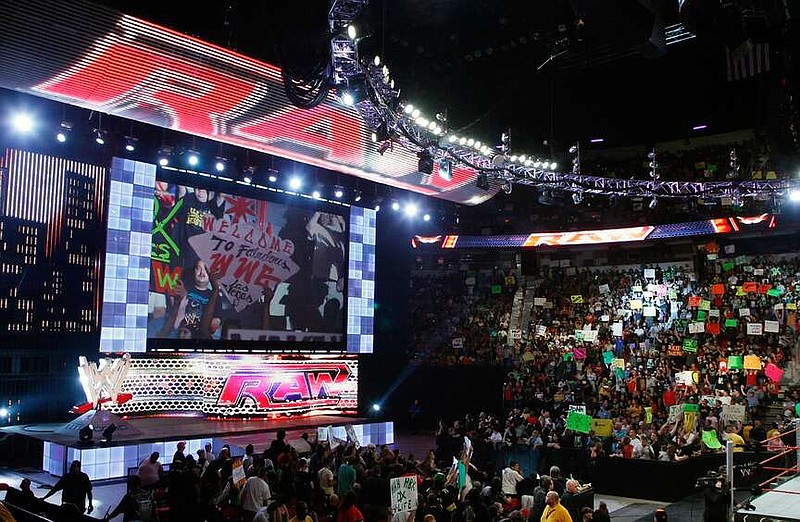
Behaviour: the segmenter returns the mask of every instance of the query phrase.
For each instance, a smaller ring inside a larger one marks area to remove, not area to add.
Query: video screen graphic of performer
[[[166,339],[213,339],[341,342],[344,329],[344,310],[347,269],[347,210],[341,213],[255,199],[159,181],[156,185],[151,258],[151,274],[148,317],[148,337]]]

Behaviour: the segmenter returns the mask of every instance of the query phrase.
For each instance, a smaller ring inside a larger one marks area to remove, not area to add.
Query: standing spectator
[[[355,457],[351,456],[345,462],[340,465],[337,476],[337,493],[342,499],[344,505],[345,500],[345,494],[351,490],[356,480],[356,471],[354,466],[356,462]]]
[[[258,471],[257,475],[247,479],[241,493],[241,500],[243,512],[243,519],[247,521],[252,520],[260,509],[267,506],[272,496],[267,480],[267,468],[263,465]]]
[[[593,522],[610,522],[610,514],[608,510],[607,505],[604,501],[600,501],[597,508],[594,512],[593,518]]]
[[[573,522],[569,512],[560,503],[558,494],[554,491],[549,491],[546,496],[546,507],[540,519],[541,522]]]
[[[318,472],[318,482],[323,496],[323,500],[327,500],[334,492],[335,482],[333,473],[331,469],[330,459],[326,458],[324,463]]]
[[[512,460],[506,468],[502,472],[502,493],[510,497],[519,498],[517,487],[518,483],[524,480],[523,476],[520,472],[520,467],[518,463]]]
[[[140,464],[138,472],[138,475],[141,481],[141,486],[145,489],[155,489],[160,487],[163,477],[163,469],[161,464],[158,460],[161,455],[157,452],[153,452],[150,457],[143,460]]]
[[[68,473],[62,477],[42,499],[45,500],[59,491],[62,491],[61,501],[62,505],[69,505],[74,506],[82,515],[84,512],[91,514],[93,510],[92,493],[92,484],[87,474],[81,471],[81,465],[80,461],[76,460],[72,462]],[[86,503],[88,498],[88,510]]]
[[[174,454],[172,459],[171,466],[175,464],[177,460],[178,461],[182,461],[185,463],[186,458],[184,452],[186,445],[186,441],[181,441],[177,443],[177,448]]]
[[[120,514],[123,514],[123,522],[133,522],[154,520],[156,515],[156,505],[151,491],[147,491],[141,488],[141,481],[137,475],[131,475],[128,480],[128,486],[127,491],[118,504],[111,512],[104,516],[102,520],[107,522]]]

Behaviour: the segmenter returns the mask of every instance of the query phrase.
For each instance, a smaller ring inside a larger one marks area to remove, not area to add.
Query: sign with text
[[[406,513],[415,510],[418,505],[417,480],[415,475],[403,476],[390,479],[390,489],[391,509],[393,514]]]

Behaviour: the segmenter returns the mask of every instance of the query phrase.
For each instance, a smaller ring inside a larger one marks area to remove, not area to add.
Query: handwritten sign
[[[762,363],[760,358],[756,355],[748,355],[744,357],[744,369],[751,370],[762,370]]]
[[[415,510],[418,504],[417,482],[416,475],[404,476],[390,479],[390,486],[391,508],[393,513],[406,513]]]
[[[236,311],[240,312],[260,299],[266,287],[274,288],[278,283],[285,281],[298,272],[300,268],[290,257],[295,248],[291,241],[269,236],[252,224],[241,222],[233,225],[224,220],[214,220],[210,231],[190,237],[188,241],[199,258],[205,262],[211,272],[220,273],[220,282]]]
[[[764,323],[764,332],[769,333],[779,333],[779,321],[765,320]]]
[[[588,415],[573,411],[568,413],[567,422],[567,429],[580,433],[588,434],[591,428],[591,422],[592,418]]]
[[[748,323],[747,326],[747,334],[750,335],[762,335],[763,331],[763,327],[761,323]]]
[[[731,404],[729,405],[723,405],[722,410],[720,415],[720,419],[723,423],[733,421],[744,422],[745,418],[745,405],[737,405]]]

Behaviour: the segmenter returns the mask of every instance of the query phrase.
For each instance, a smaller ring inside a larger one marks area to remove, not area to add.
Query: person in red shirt
[[[356,496],[354,491],[348,490],[343,497],[336,518],[336,522],[364,522],[364,517],[362,513],[356,505]]]

